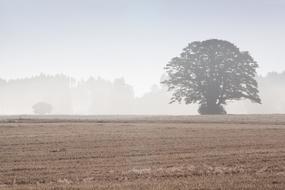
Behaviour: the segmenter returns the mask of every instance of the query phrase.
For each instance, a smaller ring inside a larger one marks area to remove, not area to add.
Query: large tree
[[[171,99],[171,103],[185,101],[186,104],[196,103],[200,104],[199,113],[202,114],[225,114],[226,112],[223,106],[230,100],[248,99],[256,103],[261,103],[258,93],[257,83],[255,79],[257,64],[248,52],[239,50],[235,45],[227,41],[214,39],[203,41],[196,41],[189,44],[183,51],[179,57],[175,57],[166,65],[165,69],[169,77],[161,83],[168,85],[169,91],[173,91],[173,95]]]

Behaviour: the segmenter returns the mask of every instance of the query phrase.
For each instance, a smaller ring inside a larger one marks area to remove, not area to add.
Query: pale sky
[[[124,77],[126,82],[134,86],[136,95],[140,96],[149,89],[152,84],[159,84],[160,77],[164,73],[163,68],[171,58],[179,55],[181,51],[189,42],[214,38],[227,40],[236,44],[241,50],[250,52],[260,66],[258,73],[263,74],[272,71],[280,72],[285,70],[285,0],[138,0],[0,0],[0,79],[20,78],[43,73],[51,74],[64,73],[80,79],[91,76],[100,77],[111,80],[120,77]]]

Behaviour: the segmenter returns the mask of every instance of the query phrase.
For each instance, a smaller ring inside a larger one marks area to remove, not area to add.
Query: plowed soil
[[[123,116],[119,117],[111,116],[91,117],[65,116],[32,117],[26,116],[0,117],[0,189],[45,189],[49,190],[90,189],[162,189],[166,190],[183,189],[285,189],[285,115],[245,115],[233,116]]]

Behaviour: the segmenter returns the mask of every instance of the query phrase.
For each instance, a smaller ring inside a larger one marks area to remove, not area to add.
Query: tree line
[[[167,74],[162,78],[161,86],[154,86],[150,92],[139,98],[135,97],[133,87],[127,84],[123,78],[117,79],[112,82],[101,78],[96,78],[91,77],[87,80],[83,80],[79,81],[71,77],[64,75],[47,75],[43,74],[29,78],[10,80],[0,80],[0,112],[3,114],[9,114],[30,113],[32,108],[35,113],[78,114],[180,114],[174,109],[185,109],[181,114],[194,113],[189,109],[197,107],[199,114],[226,114],[225,105],[231,104],[235,100],[249,101],[260,104],[264,102],[264,106],[273,113],[279,113],[284,112],[284,91],[282,86],[285,73],[270,73],[266,78],[256,76],[257,63],[253,58],[248,51],[243,51],[233,44],[227,41],[215,39],[203,41],[196,41],[188,44],[179,56],[172,58],[165,68]],[[195,105],[190,107],[168,105],[169,99],[171,104],[175,102]],[[262,105],[254,106],[249,106],[247,101],[246,106],[247,111],[241,113],[247,113],[256,108],[261,108]],[[270,96],[274,91],[274,99]],[[268,77],[272,82],[268,82]],[[273,100],[278,100],[275,104]],[[280,100],[277,98],[280,94]],[[272,108],[268,109],[271,104]]]
[[[53,106],[51,114],[179,114],[197,114],[198,104],[188,105],[182,104],[169,104],[172,94],[171,92],[167,92],[167,86],[163,85],[153,85],[150,90],[140,97],[136,97],[132,86],[126,83],[123,78],[111,81],[100,78],[91,77],[88,79],[79,81],[66,75],[48,75],[43,74],[32,77],[12,80],[0,79],[0,114],[33,114],[33,105],[39,102],[45,102]],[[260,97],[262,100],[262,104],[252,104],[248,101],[236,102],[229,102],[227,109],[228,113],[285,113],[285,91],[284,87],[285,79],[285,72],[279,73],[273,72],[263,76],[257,76],[256,79],[259,85]]]

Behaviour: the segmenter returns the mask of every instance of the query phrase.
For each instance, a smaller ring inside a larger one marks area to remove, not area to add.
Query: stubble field
[[[24,116],[0,117],[0,189],[45,189],[49,190],[92,189],[157,189],[161,190],[188,189],[285,189],[285,115],[229,115],[225,116],[120,116],[74,117],[62,116],[36,117]]]

